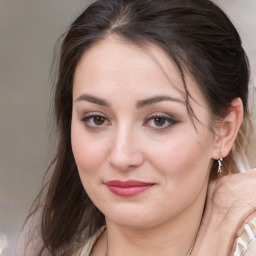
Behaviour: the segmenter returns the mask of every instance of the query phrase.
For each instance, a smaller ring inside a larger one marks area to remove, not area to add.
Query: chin
[[[158,213],[155,211],[151,209],[151,210],[144,209],[144,211],[140,211],[139,209],[134,209],[131,212],[131,208],[124,208],[117,211],[117,207],[115,207],[115,211],[107,212],[105,216],[106,218],[106,222],[110,221],[111,222],[121,226],[126,226],[126,227],[142,229],[145,228],[152,228],[161,224],[171,219],[172,219],[172,214],[162,215],[162,211],[158,211]]]

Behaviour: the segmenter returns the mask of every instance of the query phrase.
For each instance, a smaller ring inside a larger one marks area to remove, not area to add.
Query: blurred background
[[[44,173],[51,160],[54,149],[54,143],[50,137],[51,127],[50,101],[52,93],[51,80],[49,76],[53,54],[54,45],[61,34],[65,32],[68,26],[77,15],[92,1],[72,0],[0,0],[0,255],[7,256],[15,255],[15,247],[16,239],[34,198],[41,188]],[[224,9],[238,29],[242,38],[244,46],[249,56],[252,70],[251,88],[255,87],[256,61],[256,48],[255,44],[256,34],[256,0],[215,0]],[[255,168],[256,159],[255,148],[251,155],[252,162]]]

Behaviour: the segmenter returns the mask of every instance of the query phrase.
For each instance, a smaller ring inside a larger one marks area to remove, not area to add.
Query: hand
[[[222,177],[215,181],[210,182],[206,202],[206,207],[191,256],[229,256],[234,254],[236,242],[236,238],[240,236],[243,230],[244,224],[249,222],[252,218],[256,216],[256,169],[244,173],[234,174]]]

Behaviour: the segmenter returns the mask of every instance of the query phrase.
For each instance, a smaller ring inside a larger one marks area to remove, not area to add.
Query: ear
[[[213,159],[218,159],[221,157],[220,156],[224,158],[225,157],[229,154],[237,136],[240,127],[243,120],[243,106],[242,102],[240,98],[235,98],[232,102],[229,109],[228,115],[222,120],[217,128],[216,127],[215,134],[214,143],[213,147],[212,156]]]

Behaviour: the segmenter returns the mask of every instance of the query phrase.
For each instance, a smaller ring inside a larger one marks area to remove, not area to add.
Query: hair
[[[97,42],[111,35],[115,35],[128,41],[141,46],[145,43],[151,43],[160,47],[174,62],[177,67],[182,78],[185,91],[185,98],[189,115],[194,117],[193,110],[190,106],[190,96],[185,79],[185,71],[189,73],[196,81],[201,92],[208,103],[212,118],[215,121],[225,117],[228,113],[231,102],[238,97],[242,99],[245,117],[247,113],[247,103],[249,72],[247,57],[242,47],[240,37],[234,26],[224,12],[209,0],[100,0],[90,5],[71,25],[64,38],[61,47],[54,99],[58,138],[57,152],[52,164],[53,173],[46,187],[41,191],[33,205],[30,216],[38,212],[42,204],[41,227],[41,235],[43,244],[38,255],[48,252],[52,255],[57,255],[62,251],[66,251],[66,255],[71,255],[75,249],[74,244],[89,237],[100,227],[105,223],[104,216],[94,205],[86,193],[79,176],[71,147],[72,96],[74,73],[83,53]],[[225,170],[226,174],[236,169],[232,153],[230,153]],[[211,178],[216,178],[216,161],[211,169]],[[46,188],[46,195],[42,196]]]

